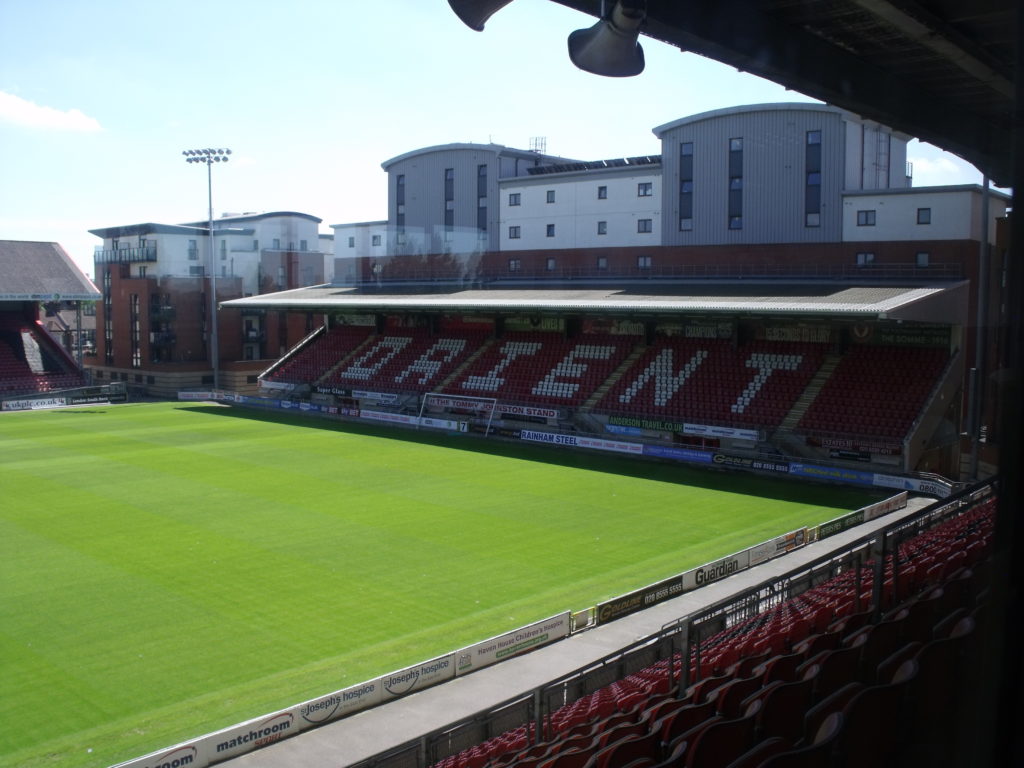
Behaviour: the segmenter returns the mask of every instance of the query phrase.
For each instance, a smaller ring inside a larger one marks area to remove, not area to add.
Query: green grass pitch
[[[0,415],[0,766],[106,766],[394,670],[556,613],[580,609],[798,527],[826,520],[875,498],[863,493],[526,446],[324,423],[200,404],[154,403]]]

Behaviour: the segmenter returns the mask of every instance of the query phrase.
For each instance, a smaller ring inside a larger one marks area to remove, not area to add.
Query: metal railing
[[[94,263],[128,263],[151,262],[157,261],[157,245],[148,245],[140,247],[115,249],[107,249],[97,248],[94,252]]]
[[[548,731],[549,717],[559,709],[617,680],[661,662],[667,662],[669,684],[697,682],[701,676],[700,661],[704,645],[719,628],[731,628],[851,569],[872,573],[873,594],[860,609],[874,611],[876,620],[883,608],[884,570],[887,558],[903,542],[947,520],[970,511],[995,494],[996,484],[989,480],[848,543],[816,559],[667,624],[659,630],[609,655],[536,688],[355,764],[349,768],[424,768],[507,731],[526,727],[531,742],[541,742],[553,735]],[[893,557],[891,604],[910,595],[899,592],[898,558]]]

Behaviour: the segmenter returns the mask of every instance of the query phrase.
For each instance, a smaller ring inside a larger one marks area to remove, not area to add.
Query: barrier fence
[[[353,768],[423,768],[515,728],[526,728],[534,743],[547,738],[546,726],[552,714],[607,685],[661,662],[667,662],[669,685],[685,680],[690,684],[703,678],[701,659],[704,644],[719,631],[733,627],[852,568],[872,573],[873,594],[860,609],[881,613],[886,554],[893,553],[902,542],[953,517],[969,512],[994,495],[994,482],[987,481],[952,497],[938,502],[917,513],[853,541],[817,559],[663,626],[660,630],[600,660],[465,719],[349,766]],[[910,595],[900,593],[898,574],[893,572],[893,602]],[[865,566],[870,556],[873,564]]]

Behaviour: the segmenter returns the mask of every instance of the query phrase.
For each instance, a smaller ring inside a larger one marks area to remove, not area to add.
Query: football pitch
[[[0,415],[0,766],[105,766],[387,673],[565,610],[579,610],[804,525],[816,524],[879,498],[870,493],[527,446],[282,417],[204,404],[150,403]]]

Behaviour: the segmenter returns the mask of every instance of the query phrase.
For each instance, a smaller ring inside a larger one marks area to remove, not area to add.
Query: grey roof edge
[[[328,311],[382,309],[443,309],[494,311],[522,310],[628,312],[737,312],[777,315],[805,314],[843,316],[882,316],[943,293],[949,286],[927,286],[905,287],[900,294],[874,302],[833,302],[815,301],[811,296],[804,300],[788,300],[773,304],[758,303],[747,296],[733,300],[702,296],[648,297],[626,300],[611,298],[567,298],[561,299],[520,297],[513,299],[505,297],[486,298],[482,297],[460,298],[452,294],[439,294],[435,296],[355,293],[356,288],[322,285],[271,294],[249,297],[222,302],[220,306],[227,308],[254,308]],[[325,296],[326,288],[334,292]]]
[[[435,145],[414,149],[391,158],[382,162],[381,167],[386,171],[393,165],[407,159],[421,155],[444,151],[464,150],[488,152],[498,155],[514,156],[537,159],[548,159],[553,161],[574,162],[582,162],[575,159],[527,150],[519,149],[493,143],[486,144],[466,142],[456,142],[439,145]]]
[[[919,193],[941,193],[964,192],[975,192],[980,194],[984,192],[984,187],[980,184],[958,184],[954,185],[935,185],[915,187],[904,187],[877,189],[853,190],[841,190],[841,196],[905,195]],[[990,195],[1008,203],[1012,201],[1012,196],[990,186],[989,191]]]
[[[324,221],[319,217],[305,213],[296,211],[284,210],[273,211],[227,216],[212,219],[215,225],[219,222],[234,222],[253,221],[270,218],[286,216],[302,218],[318,224]],[[205,229],[208,223],[207,219],[202,221],[193,223],[189,222],[184,226],[198,226],[202,225]]]
[[[386,225],[390,222],[386,219],[380,220],[359,221],[338,223],[329,225],[331,228],[346,227],[362,227]]]
[[[499,187],[505,187],[519,185],[537,185],[550,184],[552,180],[562,180],[576,176],[589,178],[613,176],[637,176],[641,175],[661,177],[664,173],[662,162],[654,163],[607,167],[570,170],[558,172],[533,175],[505,177],[498,180]]]
[[[202,227],[187,225],[174,225],[148,222],[124,225],[119,225],[88,230],[90,234],[103,238],[111,238],[147,234],[195,234],[200,232],[205,233],[207,226],[205,222]]]
[[[741,105],[711,110],[680,118],[652,128],[652,132],[659,138],[666,132],[675,128],[685,125],[726,116],[759,112],[778,111],[812,111],[825,112],[838,115],[846,115],[851,113],[834,106],[815,101],[807,102],[784,102]]]

